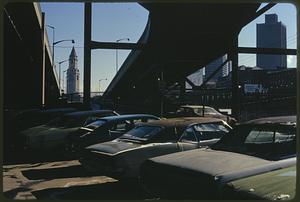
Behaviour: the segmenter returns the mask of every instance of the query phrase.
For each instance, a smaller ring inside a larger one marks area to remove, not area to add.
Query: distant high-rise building
[[[66,92],[67,94],[78,93],[79,91],[79,77],[78,60],[77,55],[74,47],[73,46],[71,53],[69,57],[69,66],[67,70],[67,92]]]
[[[275,14],[268,14],[266,15],[265,16],[265,23],[259,24],[256,25],[257,30],[256,31],[257,39],[256,44],[258,48],[286,48],[286,29],[285,25],[281,22],[278,22],[278,16]],[[257,62],[256,66],[260,67],[264,69],[275,69],[286,68],[287,66],[287,56],[285,55],[275,55],[257,54]]]
[[[226,61],[227,57],[227,55],[223,55],[225,56],[220,57],[207,65],[205,68],[205,78],[207,79],[220,65]],[[210,80],[211,82],[215,82],[221,77],[227,76],[231,70],[230,67],[229,63],[226,63]]]

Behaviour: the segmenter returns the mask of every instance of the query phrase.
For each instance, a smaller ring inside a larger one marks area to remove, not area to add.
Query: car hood
[[[163,143],[155,143],[143,144],[132,142],[127,142],[115,140],[113,141],[102,143],[97,144],[86,147],[87,150],[94,151],[98,153],[102,153],[108,155],[115,155],[129,151],[143,148],[147,147],[158,146],[156,145],[172,144],[171,142]]]
[[[95,151],[103,153],[110,155],[114,155],[120,153],[118,152],[127,151],[125,150],[136,148],[141,146],[141,144],[131,142],[113,141],[109,141],[109,142],[94,144],[96,145],[93,145],[89,146],[85,149]]]
[[[249,176],[256,173],[266,172],[269,170],[285,167],[289,165],[295,164],[296,158],[278,161],[271,161],[247,155],[236,153],[230,152],[220,151],[209,149],[197,149],[192,151],[181,152],[163,156],[150,159],[153,163],[159,166],[168,166],[181,170],[189,171],[193,173],[197,173],[203,175],[210,176],[214,178],[222,181],[226,181],[236,179],[242,177]]]
[[[49,128],[49,127],[45,125],[42,125],[34,127],[21,131],[21,135],[26,136],[33,136],[37,134],[41,133],[48,130]]]

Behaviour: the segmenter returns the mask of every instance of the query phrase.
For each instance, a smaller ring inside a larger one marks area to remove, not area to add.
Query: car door
[[[191,126],[187,128],[186,128],[180,138],[178,142],[179,151],[184,151],[198,148],[198,140],[195,134],[195,132],[192,126]]]

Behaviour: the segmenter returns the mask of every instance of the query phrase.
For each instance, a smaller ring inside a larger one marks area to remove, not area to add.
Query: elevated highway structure
[[[237,57],[238,51],[237,43],[238,35],[242,28],[257,17],[260,4],[256,3],[246,4],[214,4],[192,3],[145,3],[140,4],[149,11],[149,18],[145,29],[135,49],[133,49],[108,87],[104,94],[104,98],[111,99],[116,103],[122,105],[135,106],[143,109],[160,110],[163,102],[168,103],[162,96],[165,91],[171,86],[175,84],[181,84],[181,89],[185,89],[185,78],[189,75],[221,56],[227,53],[232,62],[233,68],[237,68]]]
[[[50,46],[45,28],[44,19],[40,8],[39,3],[9,3],[4,6],[3,17],[3,32],[4,38],[3,50],[4,54],[3,61],[3,69],[4,87],[3,91],[4,95],[4,109],[17,109],[34,108],[46,106],[55,105],[58,103],[60,95],[58,83],[58,78],[52,60]]]

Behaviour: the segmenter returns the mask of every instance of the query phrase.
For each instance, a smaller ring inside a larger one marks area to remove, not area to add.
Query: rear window
[[[104,120],[99,120],[95,121],[90,124],[84,127],[87,128],[92,129],[93,130],[101,126],[107,122]]]
[[[162,129],[161,127],[155,126],[138,126],[131,130],[127,132],[127,133],[120,137],[120,139],[124,138],[129,139],[133,139],[148,140],[152,138],[158,134]]]
[[[296,128],[291,126],[273,125],[245,125],[237,126],[229,135],[225,136],[216,144],[211,148],[218,150],[222,150],[229,151],[251,155],[256,156],[267,159],[279,159],[289,155],[294,155],[296,151]]]

